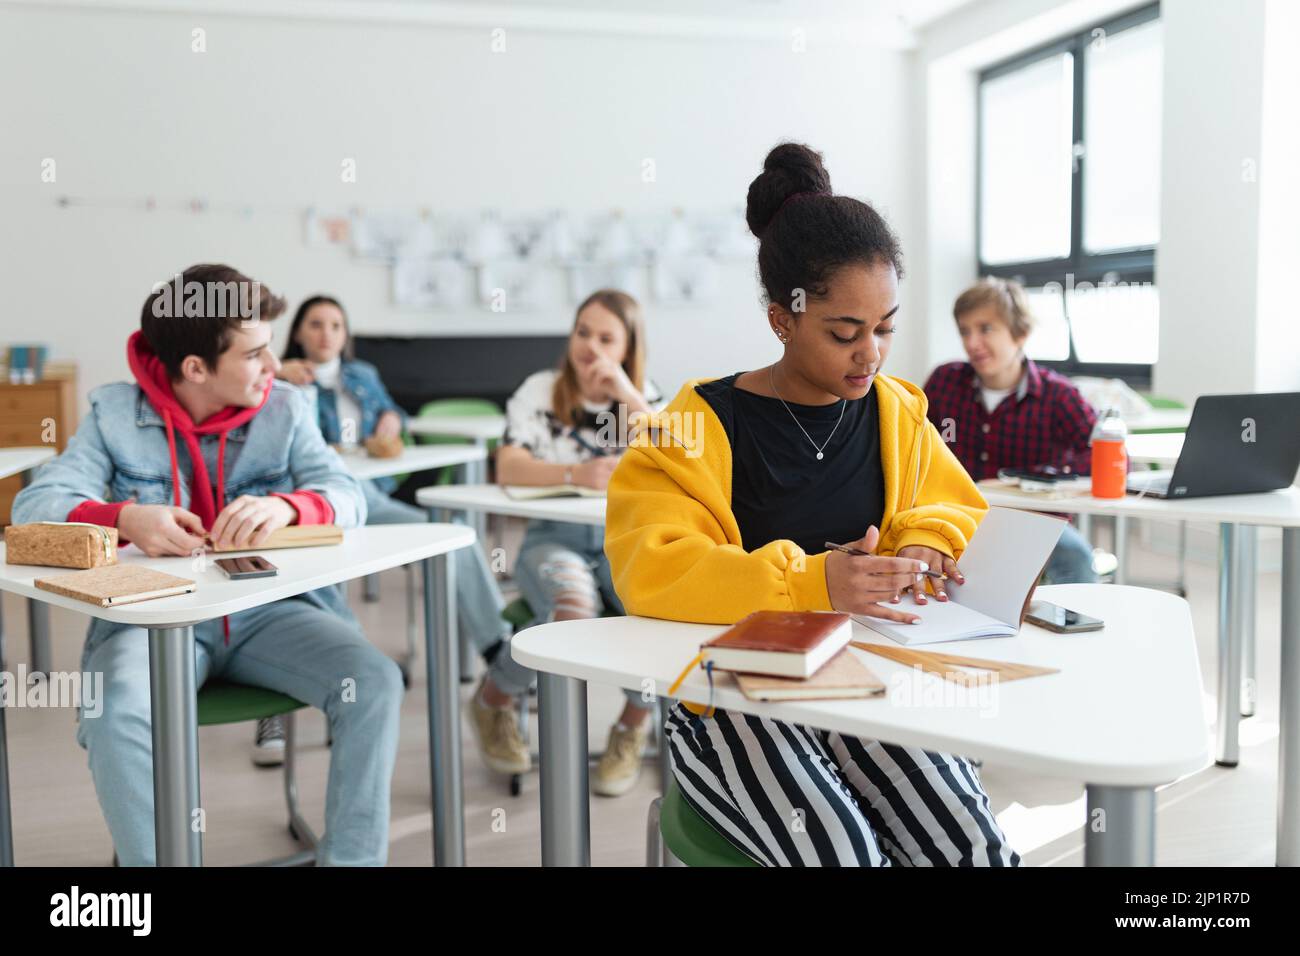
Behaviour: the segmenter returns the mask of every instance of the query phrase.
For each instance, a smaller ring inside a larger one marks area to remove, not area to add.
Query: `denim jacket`
[[[357,440],[361,441],[373,434],[380,416],[387,411],[393,411],[401,417],[404,429],[407,415],[392,399],[383,384],[375,367],[369,363],[354,359],[341,362],[340,377],[342,388],[353,397],[361,411],[362,419]],[[327,390],[316,388],[320,430],[328,443],[335,444],[341,442],[341,429],[336,402],[325,397]]]
[[[122,382],[98,387],[89,394],[91,409],[62,454],[42,465],[12,504],[12,523],[65,520],[69,512],[85,500],[108,502],[133,500],[141,504],[171,505],[175,502],[167,438],[163,420],[137,384]],[[241,495],[265,496],[275,492],[311,490],[326,498],[334,511],[334,524],[347,528],[365,524],[366,506],[362,487],[322,438],[305,397],[293,386],[276,380],[264,406],[250,421],[228,432],[225,456],[225,502]],[[351,619],[351,613],[335,587],[305,593],[301,598]],[[190,468],[187,454],[179,453],[181,507],[190,507]],[[216,475],[217,436],[202,436],[199,443],[210,473]],[[95,619],[89,636],[124,627]]]

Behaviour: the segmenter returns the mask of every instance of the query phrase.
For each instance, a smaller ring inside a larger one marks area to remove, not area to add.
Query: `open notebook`
[[[967,583],[960,585],[953,580],[944,582],[950,601],[940,602],[930,595],[927,605],[916,605],[909,593],[903,596],[903,603],[888,606],[918,615],[920,624],[897,623],[855,614],[854,620],[902,644],[913,645],[996,636],[1012,636],[1017,633],[1039,577],[1064,528],[1065,520],[1048,515],[1003,508],[991,508],[958,563]]]

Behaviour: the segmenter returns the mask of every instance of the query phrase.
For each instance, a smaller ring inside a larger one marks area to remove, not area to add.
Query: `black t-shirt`
[[[823,407],[795,404],[734,388],[738,373],[696,387],[718,416],[732,445],[732,505],[745,549],[752,551],[773,540],[791,539],[810,555],[824,552],[824,542],[848,543],[861,537],[873,523],[879,528],[884,508],[884,479],[880,456],[879,415],[874,387],[863,398],[844,403],[842,422],[840,401]],[[792,414],[819,446],[829,438],[820,461],[815,447],[796,424]]]

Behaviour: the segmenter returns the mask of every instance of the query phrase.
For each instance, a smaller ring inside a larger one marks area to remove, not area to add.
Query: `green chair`
[[[665,795],[652,801],[648,829],[647,865],[661,866],[663,848],[667,849],[680,864],[692,867],[757,867],[757,863],[733,844],[687,802],[674,781]]]
[[[253,721],[276,716],[283,717],[285,729],[284,793],[288,815],[288,828],[291,836],[304,847],[302,851],[287,857],[261,862],[262,866],[315,866],[318,838],[301,814],[295,774],[295,712],[308,706],[287,695],[268,689],[215,679],[207,682],[197,696],[197,722],[200,727]]]
[[[197,694],[197,723],[200,727],[246,722],[279,716],[284,717],[285,731],[284,791],[288,814],[288,828],[292,837],[303,846],[303,850],[290,856],[263,861],[254,866],[315,866],[318,837],[301,815],[295,775],[295,712],[307,705],[287,695],[268,689],[214,679],[208,681]],[[114,866],[118,860],[114,853]]]

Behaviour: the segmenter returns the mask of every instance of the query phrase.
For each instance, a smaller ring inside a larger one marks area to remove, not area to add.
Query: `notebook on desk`
[[[853,620],[904,645],[914,645],[999,636],[1014,636],[1018,631],[1038,580],[1067,522],[1050,515],[1004,508],[990,508],[958,564],[966,583],[947,580],[944,586],[950,600],[942,603],[930,595],[926,605],[916,605],[910,595],[904,595],[901,605],[886,605],[920,617],[920,624],[897,623],[856,614]]]
[[[192,592],[196,589],[194,581],[136,565],[116,564],[35,580],[34,584],[37,588],[106,608]]]
[[[506,496],[513,500],[524,501],[566,497],[601,498],[606,498],[606,491],[570,484],[562,484],[547,486],[517,486],[507,485],[502,487]]]

